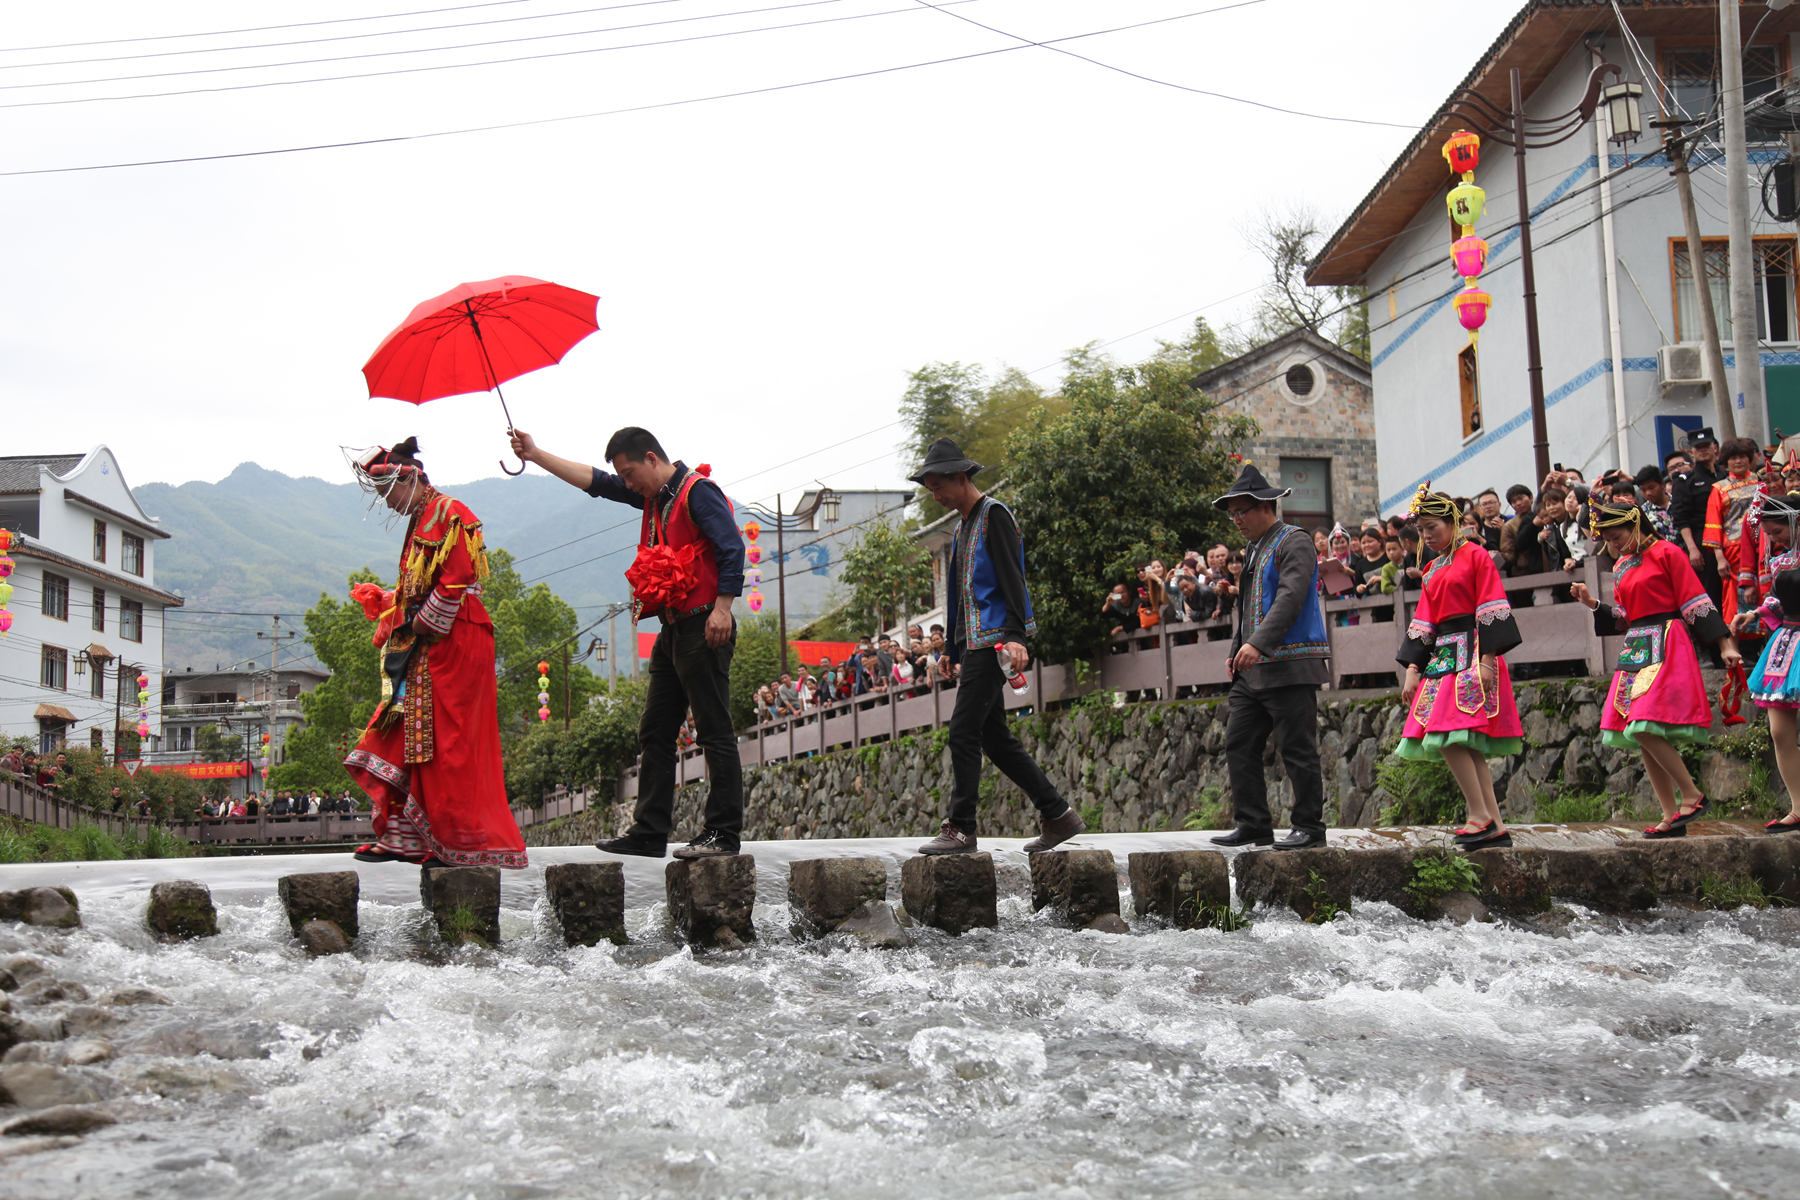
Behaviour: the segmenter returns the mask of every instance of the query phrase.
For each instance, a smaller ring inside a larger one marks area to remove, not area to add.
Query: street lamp
[[[835,525],[839,519],[841,495],[822,484],[809,505],[790,515],[784,515],[781,495],[777,493],[774,513],[749,505],[744,506],[766,529],[774,528],[777,539],[776,571],[777,575],[779,623],[779,662],[785,670],[788,647],[785,604],[785,577],[786,571],[784,534],[788,531],[809,531],[815,528],[814,518],[822,513],[825,523]]]
[[[1525,160],[1527,149],[1554,146],[1577,134],[1594,115],[1603,99],[1608,106],[1613,131],[1611,140],[1624,144],[1641,134],[1641,85],[1620,83],[1605,88],[1605,80],[1623,76],[1618,64],[1599,64],[1589,76],[1583,98],[1576,107],[1553,117],[1537,118],[1525,115],[1520,70],[1515,68],[1510,71],[1510,109],[1505,109],[1470,88],[1454,92],[1444,117],[1475,129],[1484,137],[1513,148],[1516,171],[1528,373],[1536,474],[1540,481],[1550,473],[1549,443],[1538,324]]]

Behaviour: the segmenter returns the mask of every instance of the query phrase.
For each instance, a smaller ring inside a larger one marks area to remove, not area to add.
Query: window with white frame
[[[121,531],[121,568],[128,573],[140,576],[144,576],[144,541],[142,537]]]
[[[42,576],[41,599],[41,610],[43,615],[66,622],[68,615],[69,581],[67,577],[45,571]]]
[[[63,648],[46,645],[41,647],[40,683],[42,687],[58,690],[67,690],[68,652]]]
[[[120,603],[120,635],[125,641],[143,642],[143,605],[139,602],[122,599]]]

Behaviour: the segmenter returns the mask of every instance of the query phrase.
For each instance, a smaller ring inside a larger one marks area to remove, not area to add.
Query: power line
[[[685,0],[633,0],[633,2],[552,13],[540,13],[511,17],[419,27],[374,31],[286,41],[204,47],[31,63],[0,64],[0,70],[30,70],[43,68],[171,57],[185,57],[209,53],[238,52],[433,32],[536,20],[545,20],[619,10],[685,2]],[[171,37],[214,35],[165,35]]]
[[[485,0],[485,2],[396,13],[370,15],[222,30],[167,34],[78,42],[43,44],[33,46],[0,48],[0,53],[19,53],[46,50],[72,49],[104,45],[134,44],[190,38],[225,36],[370,21],[374,21],[507,6],[530,0]]]
[[[791,82],[589,112],[419,133],[293,146],[158,159],[4,171],[0,178],[190,164],[393,144],[516,129],[677,108],[716,101],[771,94],[811,87],[869,78],[1017,52],[1032,47],[1016,45],[941,58]],[[1140,22],[1047,40],[1036,45],[1045,46],[1126,31],[1157,22]],[[1185,15],[1198,16],[1217,10],[1207,9]]]

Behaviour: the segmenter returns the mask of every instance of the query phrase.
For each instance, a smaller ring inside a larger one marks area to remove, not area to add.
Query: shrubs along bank
[[[1050,715],[1015,718],[1015,731],[1055,784],[1079,807],[1091,830],[1114,832],[1226,828],[1231,824],[1225,757],[1226,708],[1220,699],[1120,705],[1099,692]],[[950,774],[944,730],[746,770],[746,840],[927,835],[942,815]],[[1638,756],[1601,748],[1597,732],[1603,688],[1587,679],[1516,685],[1526,744],[1523,754],[1492,762],[1503,812],[1510,823],[1645,820],[1658,810]],[[1363,699],[1320,698],[1320,743],[1329,823],[1341,827],[1453,824],[1464,816],[1460,794],[1443,765],[1392,759],[1405,716],[1396,696]],[[1721,816],[1764,820],[1787,810],[1774,768],[1766,721],[1758,714],[1716,737],[1712,747],[1690,754],[1690,765]],[[990,767],[982,778],[981,833],[991,836],[1032,836],[1038,831],[1035,808]],[[526,829],[529,845],[583,845],[629,824],[631,804],[602,804],[574,817]],[[699,828],[707,785],[696,781],[678,790],[676,828]],[[1286,821],[1293,797],[1272,746],[1268,761],[1270,803],[1278,824]]]
[[[141,837],[129,833],[113,835],[95,825],[82,823],[66,829],[27,822],[0,814],[0,864],[188,857],[199,854],[198,848],[155,826],[145,830]]]

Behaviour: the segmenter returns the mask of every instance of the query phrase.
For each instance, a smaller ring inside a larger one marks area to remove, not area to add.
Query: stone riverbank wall
[[[1104,692],[1049,715],[1016,718],[1012,727],[1063,794],[1097,830],[1111,832],[1226,827],[1231,824],[1226,758],[1226,705],[1220,699],[1118,705]],[[843,838],[927,835],[944,816],[951,773],[942,730],[748,771],[745,839]],[[1631,821],[1658,811],[1637,755],[1603,749],[1597,735],[1604,683],[1580,679],[1517,684],[1525,740],[1524,753],[1492,763],[1503,810],[1511,821]],[[1395,694],[1355,698],[1322,693],[1319,706],[1327,822],[1341,827],[1448,823],[1462,818],[1461,798],[1441,764],[1409,764],[1393,758],[1405,715]],[[1713,746],[1687,756],[1704,791],[1721,804],[1721,815],[1765,818],[1786,811],[1785,795],[1774,772],[1766,720],[1746,703],[1747,724],[1715,729]],[[1036,834],[1035,812],[1020,792],[984,761],[979,831],[992,837]],[[580,845],[621,830],[630,822],[630,804],[602,804],[569,818],[526,830],[526,841],[535,845]],[[687,784],[678,791],[675,828],[682,837],[700,830],[706,783]],[[1291,792],[1272,745],[1267,755],[1270,799],[1281,825],[1291,807]]]

